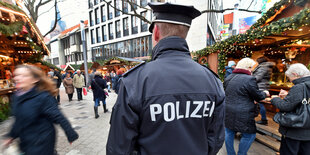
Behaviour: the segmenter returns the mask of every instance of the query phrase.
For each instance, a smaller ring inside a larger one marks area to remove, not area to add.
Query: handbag
[[[83,93],[85,97],[87,95],[87,91],[85,87],[83,87]]]
[[[296,109],[295,111],[289,112],[277,112],[273,119],[274,121],[282,126],[286,127],[301,128],[310,128],[310,103],[307,99],[307,88],[306,84],[303,83],[304,88],[303,91],[303,99],[300,104]],[[310,99],[308,100],[310,101]]]

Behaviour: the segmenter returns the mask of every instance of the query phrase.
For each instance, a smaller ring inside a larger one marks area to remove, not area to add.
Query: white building
[[[128,3],[120,0],[106,0],[118,9],[115,9],[102,0],[89,0],[89,26],[91,42],[91,46],[93,61],[107,59],[115,56],[130,57],[139,57],[150,56],[152,47],[151,35],[148,31],[149,24],[134,16],[123,14],[120,10],[131,13],[134,12]],[[222,15],[214,13],[206,13],[193,20],[191,29],[190,30],[187,39],[189,45],[190,51],[198,50],[212,44],[217,40],[218,26],[222,21]],[[186,5],[192,5],[199,10],[218,9],[222,9],[222,0],[165,0],[168,2]],[[152,12],[136,6],[136,12],[142,15],[149,20],[151,20]],[[135,3],[143,7],[149,8],[146,3],[161,0],[134,0]]]

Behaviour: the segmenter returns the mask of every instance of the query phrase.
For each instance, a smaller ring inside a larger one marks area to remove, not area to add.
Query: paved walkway
[[[72,102],[68,102],[68,99],[63,87],[60,91],[61,95],[61,103],[60,107],[63,113],[64,113],[80,136],[78,140],[71,145],[69,144],[65,135],[62,129],[58,125],[58,129],[57,150],[60,155],[105,155],[105,150],[109,128],[109,122],[111,113],[103,113],[102,104],[99,108],[99,113],[100,117],[98,119],[94,119],[93,104],[92,98],[92,94],[90,91],[87,96],[83,96],[83,100],[79,102],[75,92]],[[248,152],[249,155],[273,155],[276,153],[274,151],[255,141]],[[12,118],[0,125],[0,136],[7,133],[13,120]],[[110,112],[115,102],[117,97],[116,93],[110,93],[110,95],[107,99],[107,106]],[[224,145],[218,154],[223,155],[227,154]],[[236,151],[237,149],[238,140],[235,140],[236,144]]]

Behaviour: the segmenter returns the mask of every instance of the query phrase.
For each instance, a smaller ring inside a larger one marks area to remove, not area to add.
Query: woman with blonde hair
[[[16,138],[20,139],[19,147],[22,152],[27,155],[43,154],[48,155],[53,155],[55,151],[56,133],[54,124],[60,124],[66,135],[70,144],[78,138],[78,134],[74,131],[69,122],[60,111],[57,105],[57,101],[55,98],[56,93],[56,88],[52,81],[37,67],[30,65],[18,65],[14,72],[14,81],[15,81],[17,90],[13,97],[12,112],[15,117],[15,121],[8,135],[9,137],[4,144],[7,146]]]
[[[251,71],[252,67],[255,65],[255,61],[249,58],[243,58],[237,63],[236,67],[230,76],[227,77],[224,82],[224,86],[226,97],[226,109],[225,120],[225,142],[227,153],[229,155],[235,155],[234,144],[234,139],[236,132],[240,132],[242,136],[239,146],[238,155],[246,155],[252,143],[255,139],[256,135],[255,116],[255,107],[254,100],[258,102],[264,99],[269,93],[268,91],[264,92],[259,90],[254,76],[252,76]]]

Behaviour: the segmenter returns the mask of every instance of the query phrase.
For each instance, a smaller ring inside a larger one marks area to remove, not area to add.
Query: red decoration
[[[237,45],[237,43],[236,41],[233,45],[235,45],[233,46]]]
[[[259,41],[260,40],[256,39],[254,40],[257,45],[259,42]]]
[[[296,50],[296,47],[293,47],[289,50],[294,51]]]
[[[28,32],[25,26],[23,26],[23,28],[20,34],[25,35],[23,34],[28,34]]]
[[[305,52],[307,48],[303,47],[299,49],[301,50],[299,51],[301,51]]]

